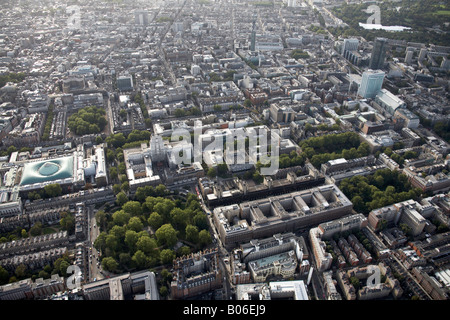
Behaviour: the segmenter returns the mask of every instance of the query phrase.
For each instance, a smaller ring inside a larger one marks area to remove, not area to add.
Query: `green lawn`
[[[440,11],[436,11],[435,14],[440,15],[450,16],[450,10],[438,10]]]
[[[45,227],[43,230],[43,234],[49,234],[56,233],[60,231],[61,231],[61,229],[59,225],[54,225],[56,226],[49,227]]]

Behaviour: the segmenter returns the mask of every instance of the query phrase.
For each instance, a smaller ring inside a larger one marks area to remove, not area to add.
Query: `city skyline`
[[[449,102],[450,43],[441,37],[450,31],[443,17],[450,12],[449,4],[400,1],[395,3],[327,0],[192,0],[130,1],[126,0],[30,1],[4,1],[0,15],[0,300],[166,300],[190,302],[187,309],[171,311],[194,315],[247,314],[274,315],[274,309],[237,309],[238,300],[259,304],[273,300],[448,300],[450,287],[450,139]],[[228,309],[201,309],[195,300],[228,301]],[[379,15],[384,26],[394,26],[395,15],[403,28],[369,29],[372,13]],[[426,13],[413,19],[419,9]]]

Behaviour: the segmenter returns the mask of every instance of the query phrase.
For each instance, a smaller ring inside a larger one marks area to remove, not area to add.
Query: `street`
[[[100,232],[95,219],[95,214],[97,210],[94,210],[93,206],[89,206],[85,209],[87,210],[89,230],[88,237],[87,249],[88,251],[89,281],[94,281],[99,280],[104,278],[101,272],[101,268],[100,264],[99,253],[96,248],[94,248],[93,244]]]

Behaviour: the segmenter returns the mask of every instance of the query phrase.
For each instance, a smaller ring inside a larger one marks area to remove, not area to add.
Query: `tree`
[[[117,167],[118,169],[118,173],[124,175],[126,174],[126,167],[125,163],[121,162],[120,162]],[[125,175],[125,177],[124,180],[126,177]]]
[[[379,221],[378,228],[378,230],[382,230],[386,229],[388,222],[386,219],[381,219],[381,221]]]
[[[132,230],[127,230],[125,234],[125,239],[124,241],[127,246],[130,250],[132,252],[134,252],[136,249],[136,244],[139,238],[137,232]]]
[[[110,178],[114,180],[118,178],[118,172],[116,167],[110,167],[109,170]],[[119,190],[120,192],[120,189]]]
[[[71,265],[70,264],[68,261],[64,260],[62,261],[61,262],[59,268],[59,274],[63,276],[66,276],[67,272],[67,268]]]
[[[106,229],[106,225],[108,220],[107,215],[104,210],[100,210],[95,214],[95,218],[97,223],[102,229]]]
[[[114,235],[118,240],[118,241],[122,243],[124,240],[127,229],[126,226],[122,226],[114,225],[109,232],[109,234]]]
[[[55,184],[57,183],[53,184],[45,185],[44,190],[46,196],[51,198],[52,197],[57,197],[61,195],[62,193],[62,188],[60,184]]]
[[[351,201],[356,212],[365,212],[366,210],[365,204],[361,196],[357,195],[358,196],[353,197]]]
[[[168,191],[165,185],[161,184],[160,184],[154,189],[155,195],[160,197],[164,196],[168,194]]]
[[[172,273],[166,269],[164,268],[161,272],[160,274],[162,278],[162,283],[165,284],[170,283],[172,281],[173,277]]]
[[[103,231],[104,232],[101,232],[95,240],[94,243],[94,247],[98,250],[102,252],[104,252],[106,248],[106,239],[107,233]]]
[[[198,242],[199,238],[199,232],[197,227],[192,225],[188,225],[185,230],[186,236],[186,240],[191,242],[195,244]]]
[[[143,224],[140,219],[141,218],[135,217],[131,217],[129,221],[128,222],[127,228],[134,231],[139,232],[143,230]]]
[[[124,210],[120,210],[113,213],[112,217],[113,219],[113,223],[116,225],[122,226],[127,224],[130,219],[130,214],[124,211]]]
[[[128,200],[128,198],[124,192],[123,191],[119,192],[116,196],[116,202],[119,206],[123,206]]]
[[[67,231],[69,234],[73,234],[75,230],[75,219],[73,215],[69,213],[65,212],[62,212],[61,215],[60,224],[63,230]]]
[[[112,234],[108,234],[105,239],[105,249],[109,249],[112,253],[114,253],[118,250],[119,246],[119,241],[117,237],[116,236]]]
[[[30,228],[30,233],[32,237],[37,236],[42,234],[42,223],[38,221]]]
[[[165,286],[161,286],[159,290],[159,293],[161,297],[166,297],[169,293],[168,288]]]
[[[123,183],[122,181],[121,187],[122,191],[126,193],[127,192],[130,190],[129,182],[128,181],[124,181]]]
[[[177,251],[177,255],[180,256],[182,256],[189,255],[191,252],[190,248],[187,246],[181,246]]]
[[[170,212],[170,219],[172,223],[176,228],[176,229],[180,230],[184,229],[188,221],[188,217],[185,211],[181,209],[176,207]]]
[[[137,250],[134,255],[133,254],[132,260],[135,264],[138,269],[142,269],[147,268],[150,262],[145,253],[140,250]]]
[[[128,213],[132,216],[137,216],[142,215],[142,207],[139,201],[128,201],[122,206],[122,210],[123,210]]]
[[[199,228],[200,230],[209,228],[208,227],[208,224],[206,215],[202,212],[198,212],[194,217],[193,220],[193,224]]]
[[[117,148],[121,147],[127,142],[125,137],[123,133],[119,132],[121,133],[113,134],[106,138],[106,141],[107,143],[115,148]]]
[[[78,135],[93,134],[100,133],[105,127],[107,123],[105,116],[106,113],[104,109],[93,106],[87,107],[80,110],[76,113],[70,116],[67,122],[69,129],[74,133]]]
[[[155,230],[162,226],[163,222],[163,218],[157,212],[154,212],[149,216],[148,220],[148,224]]]
[[[102,261],[102,267],[106,270],[110,272],[114,272],[117,270],[118,266],[118,264],[116,260],[112,257],[104,257]]]
[[[155,234],[158,242],[159,243],[168,247],[171,247],[175,245],[177,241],[177,233],[175,229],[169,224],[164,224],[157,230]]]
[[[253,181],[258,184],[262,183],[264,181],[264,177],[261,175],[259,171],[255,171],[252,177]]]
[[[19,279],[25,278],[27,275],[27,267],[23,264],[21,264],[16,267],[15,272],[16,277]]]
[[[228,172],[228,168],[226,164],[224,163],[220,164],[218,164],[217,167],[217,174],[222,177]]]
[[[176,256],[174,251],[169,249],[165,249],[161,251],[160,256],[161,262],[164,264],[168,264],[172,263]]]
[[[6,270],[1,266],[0,267],[0,285],[3,285],[8,283],[9,277],[9,272]]]
[[[217,176],[216,169],[214,167],[210,167],[212,168],[209,168],[207,172],[207,176],[212,179],[216,177]]]
[[[119,265],[122,267],[129,268],[131,264],[131,257],[130,253],[126,252],[124,252],[119,254]]]
[[[178,118],[186,116],[186,113],[184,109],[179,108],[178,107],[175,111],[174,115]]]
[[[356,291],[358,291],[360,287],[360,283],[359,279],[355,277],[351,277],[350,279],[350,283],[352,284]]]
[[[411,227],[410,227],[406,224],[404,223],[400,223],[402,224],[399,224],[400,229],[408,236],[411,235],[412,231]]]
[[[137,250],[139,250],[143,252],[147,255],[155,255],[155,250],[157,247],[156,241],[148,236],[144,236],[140,237],[136,244]]]
[[[163,217],[164,221],[169,221],[170,219],[170,213],[175,206],[175,202],[169,199],[162,199],[164,200],[158,202],[154,205],[153,210],[159,214]]]
[[[206,230],[201,230],[199,233],[199,241],[202,246],[206,246],[210,244],[212,240],[210,233]]]

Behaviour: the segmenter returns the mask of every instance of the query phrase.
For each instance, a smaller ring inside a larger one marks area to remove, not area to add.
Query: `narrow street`
[[[88,250],[88,255],[89,277],[89,281],[94,281],[99,280],[105,278],[101,273],[101,268],[100,264],[99,253],[93,244],[100,233],[99,226],[97,226],[95,216],[96,211],[91,205],[86,208],[87,211],[89,228],[87,248]]]

